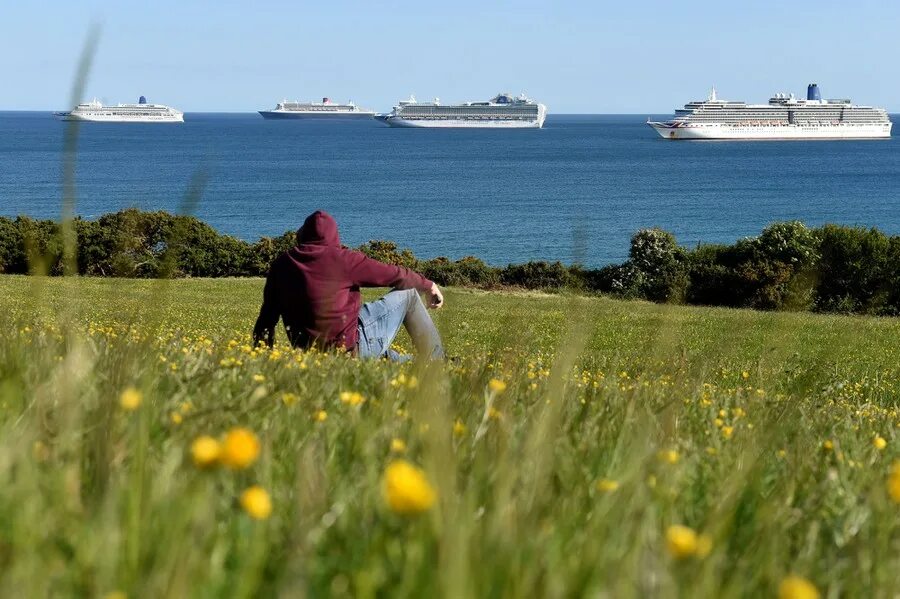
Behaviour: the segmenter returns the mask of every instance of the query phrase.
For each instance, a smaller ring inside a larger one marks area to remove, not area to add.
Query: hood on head
[[[308,216],[301,227],[297,232],[297,241],[298,245],[309,244],[313,244],[335,246],[340,246],[340,241],[338,231],[337,224],[333,217],[324,211],[318,210]]]

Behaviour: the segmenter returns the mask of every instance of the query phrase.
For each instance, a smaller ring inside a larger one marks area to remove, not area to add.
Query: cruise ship
[[[849,99],[822,99],[818,85],[814,83],[808,86],[806,99],[796,99],[793,94],[778,93],[765,104],[747,104],[743,102],[719,100],[714,87],[707,100],[690,102],[676,112],[673,119],[663,122],[647,122],[662,138],[674,140],[766,140],[797,139],[865,139],[890,138],[892,125],[885,109],[852,104]]]
[[[320,102],[302,102],[285,100],[278,103],[274,109],[258,111],[265,119],[300,119],[307,118],[322,119],[369,118],[375,115],[374,111],[359,107],[351,101],[344,103],[335,103],[326,97]]]
[[[124,123],[168,123],[183,122],[183,112],[164,105],[147,103],[146,98],[141,96],[137,104],[122,104],[105,106],[95,99],[87,103],[78,104],[72,111],[54,113],[60,119],[68,121],[109,122]]]
[[[376,119],[393,127],[452,128],[542,128],[548,110],[544,104],[537,103],[522,95],[516,98],[507,93],[500,93],[489,101],[470,102],[452,105],[442,105],[437,98],[430,102],[417,102],[414,97],[399,103],[390,113],[374,115]]]

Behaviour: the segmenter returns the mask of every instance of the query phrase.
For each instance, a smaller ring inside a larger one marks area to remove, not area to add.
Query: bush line
[[[691,250],[678,245],[672,234],[657,228],[639,230],[632,238],[627,262],[596,269],[539,261],[493,268],[474,256],[454,261],[443,257],[422,260],[390,241],[371,241],[357,248],[375,259],[415,269],[441,285],[487,288],[509,287],[553,291],[597,292],[657,302],[783,310],[892,315],[900,314],[900,236],[888,236],[878,230],[834,225],[810,228],[797,221],[771,224],[757,237],[743,239],[731,245],[702,244]],[[75,219],[78,270],[81,275],[148,278],[165,277],[227,277],[264,276],[274,258],[294,245],[295,231],[251,243],[220,233],[195,217],[128,209],[91,220]],[[20,217],[13,219],[0,217],[0,272],[12,274],[62,274],[62,238],[58,222]]]

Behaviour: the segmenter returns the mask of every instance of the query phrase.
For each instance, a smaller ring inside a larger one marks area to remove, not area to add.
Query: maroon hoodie
[[[278,257],[271,266],[264,289],[263,303],[254,330],[254,345],[263,340],[271,347],[279,318],[283,319],[288,338],[294,347],[305,347],[309,346],[355,348],[358,339],[357,324],[361,302],[360,287],[391,287],[397,289],[416,289],[422,292],[430,290],[433,282],[406,268],[385,264],[367,257],[360,252],[341,248],[336,221],[324,211],[316,211],[307,218],[297,234],[298,245]]]

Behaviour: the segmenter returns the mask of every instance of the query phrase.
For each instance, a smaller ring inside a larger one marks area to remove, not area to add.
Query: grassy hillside
[[[891,465],[900,454],[898,399],[900,320],[672,307],[577,297],[450,290],[437,320],[455,364],[416,367],[289,350],[255,351],[247,345],[263,284],[258,279],[153,281],[0,277],[0,595],[25,595],[232,596],[546,596],[776,596],[785,579],[796,574],[829,595],[886,596],[895,592],[900,570],[900,504],[900,469],[892,478]]]

